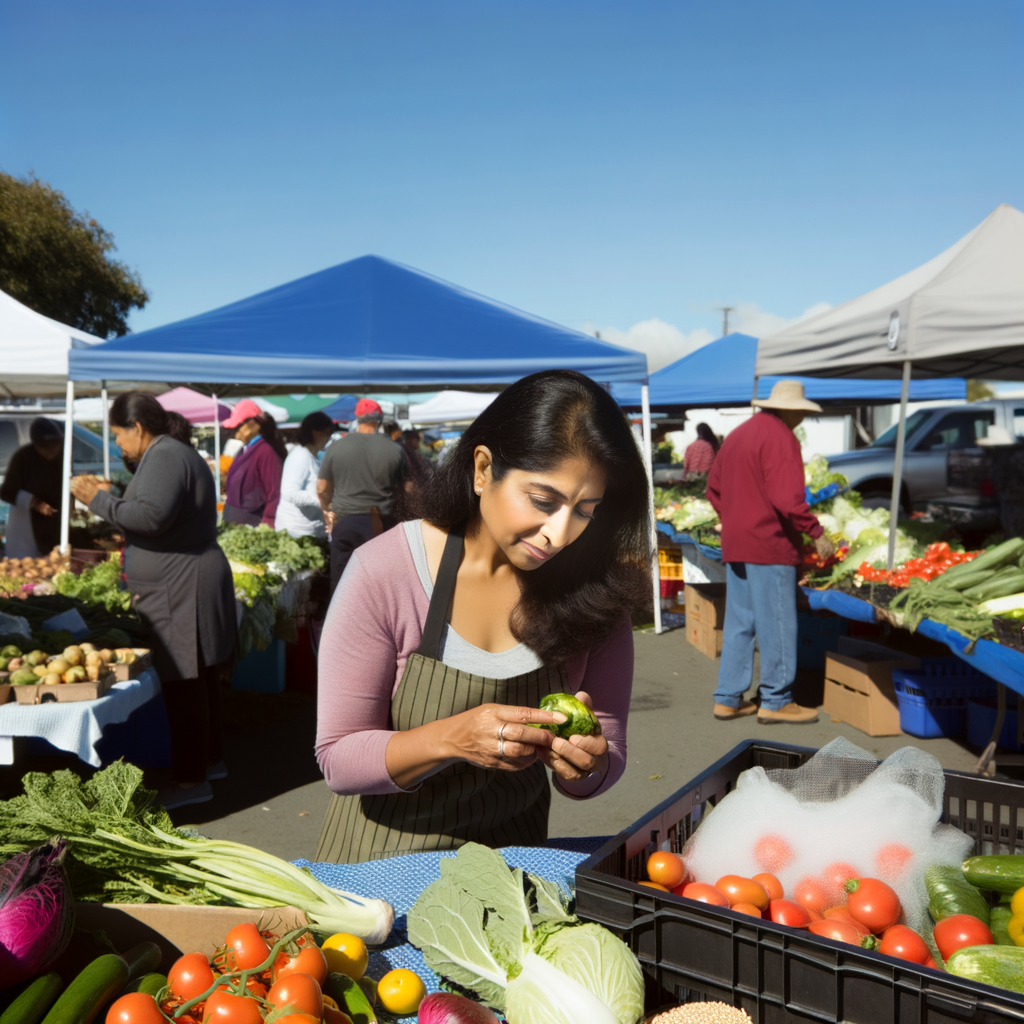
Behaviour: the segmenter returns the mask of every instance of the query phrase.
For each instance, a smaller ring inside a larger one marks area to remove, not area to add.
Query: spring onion
[[[991,599],[978,606],[982,613],[993,616],[1004,615],[1019,611],[1024,611],[1024,593],[1019,592],[1014,594]]]

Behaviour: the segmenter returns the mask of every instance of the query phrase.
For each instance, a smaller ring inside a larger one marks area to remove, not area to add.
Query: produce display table
[[[155,671],[149,668],[133,680],[116,683],[106,695],[96,700],[22,705],[12,701],[0,706],[0,765],[14,764],[14,738],[40,738],[59,749],[73,754],[93,767],[100,767],[103,761],[96,749],[107,726],[125,722],[132,713],[159,695],[159,680]]]
[[[368,974],[377,978],[395,967],[414,971],[423,981],[429,993],[439,991],[438,977],[428,966],[421,952],[408,942],[406,934],[406,915],[425,888],[440,877],[440,860],[444,857],[455,857],[457,851],[435,851],[386,858],[353,865],[294,861],[297,865],[309,868],[316,878],[328,886],[365,896],[385,899],[394,906],[396,918],[389,944],[382,949],[371,952]],[[555,841],[573,845],[577,851],[548,847],[508,847],[500,850],[507,864],[560,884],[567,896],[575,886],[575,867],[605,842],[606,837],[581,840]]]
[[[700,543],[690,534],[676,532],[671,524],[660,521],[656,523],[658,531],[683,548],[684,578],[685,583],[722,583],[726,580],[725,568],[721,560],[721,549]]]

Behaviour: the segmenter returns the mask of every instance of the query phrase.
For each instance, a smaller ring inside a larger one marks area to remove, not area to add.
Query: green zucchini
[[[977,855],[966,859],[962,866],[967,881],[980,889],[992,890],[1003,893],[1013,893],[1024,886],[1024,855]]]
[[[1016,945],[1010,937],[1008,931],[1008,924],[1012,915],[1009,906],[1001,904],[991,908],[989,926],[997,945],[1010,946]]]
[[[60,996],[43,1020],[43,1024],[91,1024],[106,1004],[118,996],[128,981],[129,969],[124,959],[116,954],[103,954],[93,961],[77,975]]]
[[[963,597],[973,601],[981,602],[1015,594],[1024,591],[1024,573],[1017,570],[1012,574],[970,587],[961,591]]]
[[[1024,994],[1024,947],[995,945],[961,947],[944,962],[946,971],[955,976]]]
[[[926,869],[924,878],[929,900],[929,911],[933,920],[937,922],[953,915],[966,914],[973,916],[988,925],[990,920],[990,911],[988,905],[978,889],[967,881],[962,870],[956,866],[934,865]]]
[[[57,973],[49,973],[38,977],[29,983],[0,1016],[0,1024],[38,1024],[48,1012],[58,997],[62,988],[62,981]]]
[[[121,955],[129,967],[129,980],[135,979],[155,971],[160,965],[163,955],[159,946],[151,941],[144,941],[132,947]]]
[[[129,982],[124,992],[141,992],[151,995],[155,998],[168,984],[168,980],[165,975],[155,972],[151,972]]]

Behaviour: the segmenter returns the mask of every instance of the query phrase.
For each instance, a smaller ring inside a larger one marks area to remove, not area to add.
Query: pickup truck
[[[918,409],[907,417],[900,505],[901,517],[913,511],[926,511],[964,526],[982,529],[997,527],[1000,521],[1000,501],[986,468],[988,457],[985,449],[978,445],[978,440],[987,436],[990,425],[1000,426],[1019,443],[1024,440],[1024,399],[983,401],[957,406]],[[866,507],[890,507],[897,427],[895,423],[867,447],[828,457],[830,468],[847,476],[852,487],[861,493]]]

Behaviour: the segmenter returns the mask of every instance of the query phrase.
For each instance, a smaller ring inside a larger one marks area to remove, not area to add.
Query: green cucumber
[[[1003,893],[1013,893],[1024,886],[1024,855],[977,855],[966,859],[963,863],[962,868],[967,881],[980,889],[992,890]]]
[[[956,866],[934,865],[925,870],[924,878],[929,900],[929,911],[933,920],[937,922],[953,915],[968,914],[988,925],[990,920],[990,911],[988,905],[978,889],[967,881],[962,870]]]
[[[38,1024],[51,1008],[58,997],[62,988],[62,981],[57,973],[50,973],[34,978],[27,986],[0,1015],[0,1024]]]
[[[1024,947],[995,945],[961,947],[944,962],[946,971],[955,976],[1024,994]]]
[[[129,980],[135,979],[155,971],[160,965],[163,955],[159,946],[151,941],[144,941],[132,947],[121,955],[129,967]]]
[[[127,992],[141,992],[157,998],[159,994],[168,984],[167,976],[153,971],[129,982],[125,990]]]
[[[106,1004],[118,996],[128,981],[129,969],[124,959],[116,954],[103,954],[93,961],[77,975],[60,996],[43,1020],[43,1024],[91,1024]]]
[[[990,926],[996,945],[1011,946],[1016,945],[1010,937],[1008,931],[1008,924],[1012,916],[1012,912],[1008,906],[1000,904],[992,908],[990,914]]]

